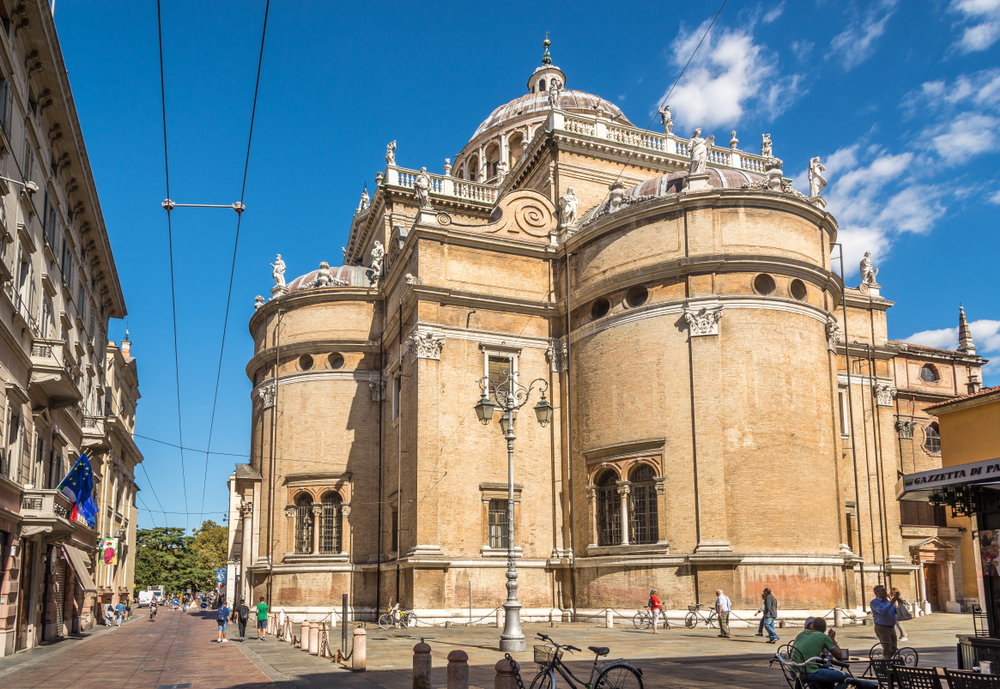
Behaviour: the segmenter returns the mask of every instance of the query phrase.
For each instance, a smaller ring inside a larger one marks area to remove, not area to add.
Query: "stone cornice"
[[[279,310],[288,310],[331,301],[362,301],[375,302],[381,299],[377,289],[360,287],[327,287],[306,289],[289,293],[266,302],[251,316],[248,326],[251,336],[255,335],[255,329],[260,325],[262,320],[275,314]]]

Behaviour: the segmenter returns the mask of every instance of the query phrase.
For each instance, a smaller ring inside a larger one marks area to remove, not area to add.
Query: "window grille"
[[[508,549],[508,504],[506,499],[490,499],[489,504],[489,547],[496,549]]]
[[[328,554],[342,552],[342,499],[338,493],[326,493],[322,499],[322,520],[320,538],[320,552]]]
[[[925,436],[924,447],[927,452],[937,454],[941,452],[940,435],[938,427],[936,423],[932,423],[925,427]]]
[[[622,541],[621,526],[621,500],[617,490],[617,475],[612,471],[607,471],[598,479],[597,488],[598,531],[598,545],[605,546],[620,545]]]
[[[314,529],[312,507],[312,501],[308,495],[301,495],[296,500],[296,511],[295,552],[298,554],[307,554],[312,553]]]
[[[659,540],[658,525],[657,496],[655,482],[655,471],[648,465],[641,465],[632,471],[630,478],[631,487],[629,495],[630,501],[630,543],[635,544],[655,543]]]

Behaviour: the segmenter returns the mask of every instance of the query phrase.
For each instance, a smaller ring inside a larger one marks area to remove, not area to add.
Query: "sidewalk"
[[[585,652],[565,657],[574,673],[586,683],[594,655],[585,649],[590,645],[610,647],[610,659],[624,657],[643,669],[646,687],[716,687],[720,686],[771,689],[782,682],[779,670],[767,664],[777,648],[754,636],[755,628],[734,630],[734,639],[718,639],[716,629],[674,627],[658,636],[628,628],[605,629],[583,624],[565,624],[552,628],[545,624],[522,625],[529,646],[526,653],[513,655],[521,665],[522,680],[528,687],[537,670],[532,651],[537,631],[552,636],[557,642],[582,647]],[[268,642],[249,642],[235,645],[281,688],[314,689],[321,687],[408,689],[412,686],[412,647],[422,639],[432,647],[433,672],[432,687],[444,687],[448,652],[459,648],[470,655],[470,687],[493,689],[495,663],[504,657],[496,648],[501,630],[491,627],[422,627],[406,630],[385,630],[368,626],[368,672],[357,674],[328,659],[322,659],[269,637]],[[971,616],[939,613],[905,623],[909,640],[904,644],[919,650],[921,667],[956,667],[955,634],[972,631]],[[872,627],[859,625],[837,629],[838,642],[856,658],[855,671],[859,677],[866,667],[869,649],[876,643]],[[791,641],[800,629],[779,629],[783,643]],[[331,648],[339,649],[340,629],[331,630]]]
[[[213,613],[161,610],[156,622],[149,622],[144,610],[136,610],[133,619],[122,626],[92,630],[83,638],[69,640],[0,659],[0,686],[9,689],[279,689],[244,655],[234,649],[236,643],[214,644],[217,628]]]

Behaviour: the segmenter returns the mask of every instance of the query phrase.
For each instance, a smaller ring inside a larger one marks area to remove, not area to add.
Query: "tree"
[[[184,536],[184,529],[173,527],[159,527],[137,531],[137,547],[135,565],[135,581],[137,589],[162,584],[168,591],[203,590],[214,587],[216,568],[224,566],[227,559],[228,541],[228,529],[210,520],[204,522],[201,528],[196,530],[194,536]]]
[[[228,559],[228,527],[219,525],[211,520],[206,520],[200,529],[196,530],[191,546],[192,550],[198,555],[198,562],[201,567],[213,570],[220,567],[224,567]]]

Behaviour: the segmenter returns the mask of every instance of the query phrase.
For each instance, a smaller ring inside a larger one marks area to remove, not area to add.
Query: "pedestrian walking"
[[[121,626],[123,618],[125,614],[126,608],[125,604],[123,602],[119,601],[115,608],[117,628]]]
[[[897,643],[896,624],[896,604],[899,599],[898,593],[891,598],[884,586],[878,585],[873,588],[876,598],[871,601],[870,605],[873,617],[875,632],[879,642],[882,644],[883,658],[890,658],[894,656],[898,648]]]
[[[731,609],[731,601],[720,588],[716,590],[717,599],[715,605],[715,609],[719,617],[720,629],[719,638],[731,638],[731,633],[729,625],[729,620]]]
[[[650,597],[648,603],[652,620],[652,626],[653,634],[659,634],[657,627],[658,619],[661,612],[661,602],[657,595],[657,590],[653,588],[650,592]]]
[[[234,621],[238,622],[239,636],[239,640],[244,643],[245,639],[245,632],[250,613],[250,610],[243,600],[240,600],[238,604],[235,608],[233,614]]]
[[[761,617],[758,628],[758,632],[754,635],[762,638],[764,629],[764,617]],[[762,593],[761,597],[762,603],[758,610],[754,614],[754,616],[761,615],[764,611],[765,607],[763,602],[767,595]]]
[[[901,595],[898,589],[893,587],[891,591],[892,595],[898,598],[896,617],[896,628],[898,636],[898,641],[907,641],[908,639],[900,620],[907,620],[912,618],[911,609],[910,605]]]
[[[259,604],[256,607],[257,633],[257,637],[259,641],[266,641],[266,631],[267,625],[268,607],[263,596],[261,595]]]
[[[154,596],[150,601],[149,621],[153,622],[156,618],[158,607],[157,602]]]
[[[775,644],[780,638],[776,633],[774,625],[777,615],[777,603],[776,599],[772,594],[770,588],[765,588],[762,595],[764,600],[763,609],[763,624],[768,633],[768,643]]]
[[[186,593],[182,598],[182,601],[181,606],[182,612],[186,613],[187,612],[188,604],[188,597]]]
[[[103,607],[103,612],[105,620],[105,626],[109,627],[113,625],[114,617],[114,609],[110,602],[106,602]]]
[[[217,610],[218,637],[217,642],[220,643],[224,643],[228,641],[227,637],[227,633],[230,611],[224,604],[221,600]]]

